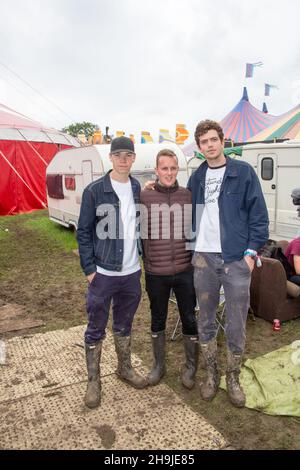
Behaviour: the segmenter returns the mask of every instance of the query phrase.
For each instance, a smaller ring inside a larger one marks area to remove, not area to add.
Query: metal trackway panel
[[[113,372],[116,360],[111,335],[105,340],[104,367],[106,371],[102,380],[102,406],[95,410],[89,410],[83,404],[86,375],[83,349],[73,345],[82,340],[83,327],[76,327],[68,330],[40,334],[25,338],[15,338],[7,342],[8,355],[6,366],[1,366],[0,427],[0,449],[92,449],[133,450],[144,449],[148,450],[213,449],[222,449],[227,445],[223,437],[205,420],[186,405],[170,388],[163,384],[143,390],[137,390],[121,382]],[[53,381],[53,387],[42,386],[48,382]],[[142,373],[146,373],[145,368],[139,368]]]
[[[0,381],[1,392],[0,397],[0,403],[6,400],[24,397],[33,394],[80,382],[86,380],[86,373],[84,344],[83,340],[84,326],[79,326],[65,330],[58,330],[43,334],[14,338],[6,342],[6,366],[1,368]],[[112,335],[108,334],[103,344],[101,363],[101,377],[115,373],[117,362]],[[133,366],[139,366],[142,362],[133,356]]]

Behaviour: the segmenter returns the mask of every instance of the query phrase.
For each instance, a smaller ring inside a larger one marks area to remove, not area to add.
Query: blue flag
[[[265,84],[265,96],[270,96],[270,90],[273,88],[279,89],[278,88],[276,85],[266,84]]]
[[[246,66],[246,78],[251,78],[253,77],[254,69],[255,67],[259,67],[263,65],[263,63],[262,62],[259,62],[255,63],[247,63]]]

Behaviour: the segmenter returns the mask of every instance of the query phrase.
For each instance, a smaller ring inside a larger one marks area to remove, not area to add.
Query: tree
[[[85,121],[81,123],[74,123],[62,129],[62,132],[66,132],[75,137],[79,134],[85,134],[86,140],[90,136],[96,131],[99,130],[99,126],[95,124],[88,122]]]

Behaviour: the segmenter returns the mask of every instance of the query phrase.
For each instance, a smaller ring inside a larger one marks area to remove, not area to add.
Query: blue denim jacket
[[[79,247],[80,260],[83,271],[87,275],[96,272],[96,265],[108,270],[115,271],[121,271],[123,260],[124,242],[121,236],[123,227],[119,225],[120,218],[120,201],[112,186],[110,176],[108,171],[104,176],[88,185],[85,189],[82,196],[82,200],[77,232],[77,239]],[[113,227],[116,235],[111,238],[109,233],[106,234],[106,229],[102,230],[103,239],[97,235],[97,229],[99,232],[99,224],[105,218],[109,223],[108,227]],[[140,185],[138,181],[130,176],[130,180],[135,204],[139,204],[140,200]],[[140,238],[137,236],[137,241],[139,252],[141,245]],[[137,234],[139,228],[137,224]],[[101,205],[101,210],[98,209]]]
[[[248,248],[258,251],[267,241],[269,235],[268,226],[269,222],[267,208],[258,178],[253,168],[246,162],[227,157],[227,163],[218,201],[219,209],[220,231],[222,254],[224,262],[228,263],[242,259],[244,251]],[[192,191],[193,217],[193,232],[198,233],[197,228],[201,222],[201,217],[204,205],[205,191],[205,180],[208,167],[207,162],[203,162],[190,178],[187,187]]]

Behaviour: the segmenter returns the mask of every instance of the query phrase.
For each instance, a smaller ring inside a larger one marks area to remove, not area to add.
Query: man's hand
[[[250,256],[245,256],[244,258],[246,262],[248,265],[250,272],[252,272],[254,268],[255,262],[255,260]]]
[[[91,284],[91,283],[93,280],[96,274],[96,273],[97,272],[93,273],[87,276],[87,279],[90,284]]]
[[[144,188],[144,189],[149,190],[154,190],[155,181],[151,180],[150,180],[146,182]]]

